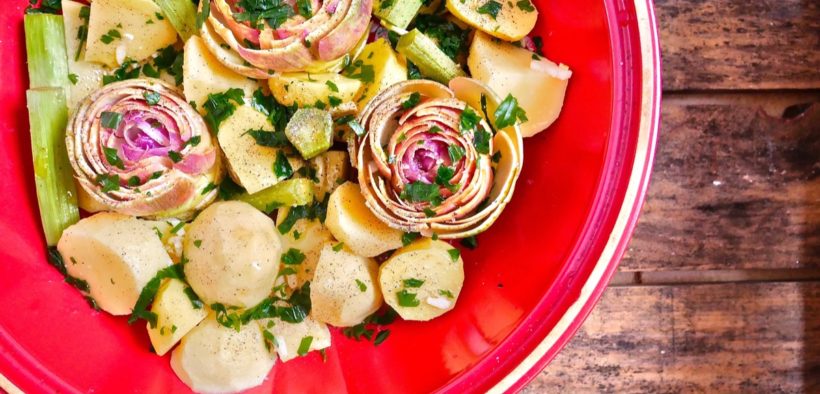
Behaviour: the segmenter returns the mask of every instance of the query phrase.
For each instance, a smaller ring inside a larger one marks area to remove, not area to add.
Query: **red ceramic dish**
[[[336,331],[325,363],[317,353],[275,367],[264,385],[252,392],[303,393],[339,393],[501,392],[518,390],[549,362],[576,331],[605,288],[622,255],[637,218],[648,181],[657,130],[660,90],[658,45],[651,0],[535,0],[541,15],[535,33],[543,37],[548,58],[568,64],[574,72],[561,118],[548,131],[525,141],[525,164],[515,197],[498,222],[479,238],[479,250],[463,252],[467,280],[455,311],[428,323],[396,322],[390,327],[392,334],[380,347],[349,340]],[[143,326],[128,327],[125,320],[91,310],[78,292],[63,282],[59,273],[47,264],[35,198],[25,100],[26,78],[22,18],[28,0],[6,0],[0,13],[0,63],[4,80],[0,95],[0,232],[2,240],[0,273],[0,372],[25,392],[188,392],[171,370],[167,360],[149,352],[149,342]]]

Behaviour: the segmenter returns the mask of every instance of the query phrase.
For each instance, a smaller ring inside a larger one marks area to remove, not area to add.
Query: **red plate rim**
[[[579,297],[563,314],[558,322],[514,369],[492,386],[488,393],[509,393],[518,392],[548,365],[576,333],[599,300],[616,270],[630,240],[639,216],[647,190],[654,158],[660,117],[661,95],[661,60],[657,24],[652,0],[637,0],[631,5],[625,0],[607,1],[614,60],[612,64],[623,64],[624,50],[626,57],[635,56],[622,43],[631,40],[638,43],[640,62],[639,80],[633,82],[640,83],[640,116],[638,122],[638,134],[634,160],[629,171],[629,182],[613,228],[608,235],[606,244],[592,271],[584,282]],[[615,78],[616,97],[627,94],[624,90],[630,90],[621,79]],[[540,309],[552,307],[540,302],[529,319]],[[617,106],[623,104],[617,98],[613,104]],[[630,6],[634,7],[634,15],[629,10]]]

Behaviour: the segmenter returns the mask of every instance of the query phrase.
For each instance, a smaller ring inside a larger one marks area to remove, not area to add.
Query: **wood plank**
[[[820,282],[804,283],[755,283],[661,287],[647,286],[610,288],[577,335],[556,358],[522,393],[648,392],[759,392],[764,393],[787,392],[820,392]]]
[[[646,202],[632,241],[621,266],[621,271],[706,270],[820,268],[820,131],[820,93],[790,94],[773,93],[760,95],[728,94],[702,96],[690,95],[666,95],[662,111],[662,123],[652,178]]]
[[[655,5],[659,25],[664,70],[663,81],[665,90],[679,90],[820,88],[820,2],[804,0],[715,0],[711,1],[693,0],[656,0]]]

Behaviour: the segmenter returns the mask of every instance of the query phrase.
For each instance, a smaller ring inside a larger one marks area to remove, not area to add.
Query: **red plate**
[[[548,131],[525,141],[525,166],[512,202],[491,230],[479,236],[479,250],[463,252],[467,280],[455,310],[429,323],[395,322],[389,338],[380,346],[352,341],[335,332],[325,363],[317,353],[275,367],[264,385],[253,392],[302,393],[390,393],[512,391],[520,388],[549,362],[577,330],[605,288],[622,255],[638,215],[648,180],[656,138],[660,92],[658,43],[650,0],[535,0],[541,15],[535,33],[543,37],[548,58],[567,64],[574,70],[562,115]],[[25,392],[188,392],[170,369],[168,359],[151,354],[144,326],[128,326],[125,319],[92,311],[78,292],[63,282],[59,273],[47,264],[35,197],[24,91],[27,85],[22,19],[27,0],[5,0],[0,15],[0,40],[3,87],[0,92],[0,232],[4,245],[0,254],[0,372]]]

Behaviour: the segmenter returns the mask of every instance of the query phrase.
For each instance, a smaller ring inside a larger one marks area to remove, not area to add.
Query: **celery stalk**
[[[28,90],[27,93],[36,189],[40,210],[41,219],[48,245],[56,245],[64,229],[78,221],[79,217],[77,194],[65,144],[65,131],[68,117],[65,90],[59,87]]]
[[[256,208],[264,212],[269,213],[279,207],[304,205],[312,203],[314,199],[314,184],[312,180],[301,178],[284,181],[253,194],[249,194],[245,193],[236,197],[236,200],[247,202]]]
[[[434,41],[417,29],[414,29],[401,37],[397,43],[396,50],[405,56],[417,66],[423,75],[446,85],[452,79],[456,77],[465,75],[464,71],[454,62],[436,45]]]
[[[193,3],[189,0],[154,0],[162,10],[164,15],[178,32],[183,41],[185,41],[197,32],[196,25],[196,9]]]
[[[24,20],[24,24],[30,84],[30,89],[62,87],[67,89],[69,82],[68,77],[69,73],[68,68],[63,17],[59,15],[45,14],[26,14]]]

